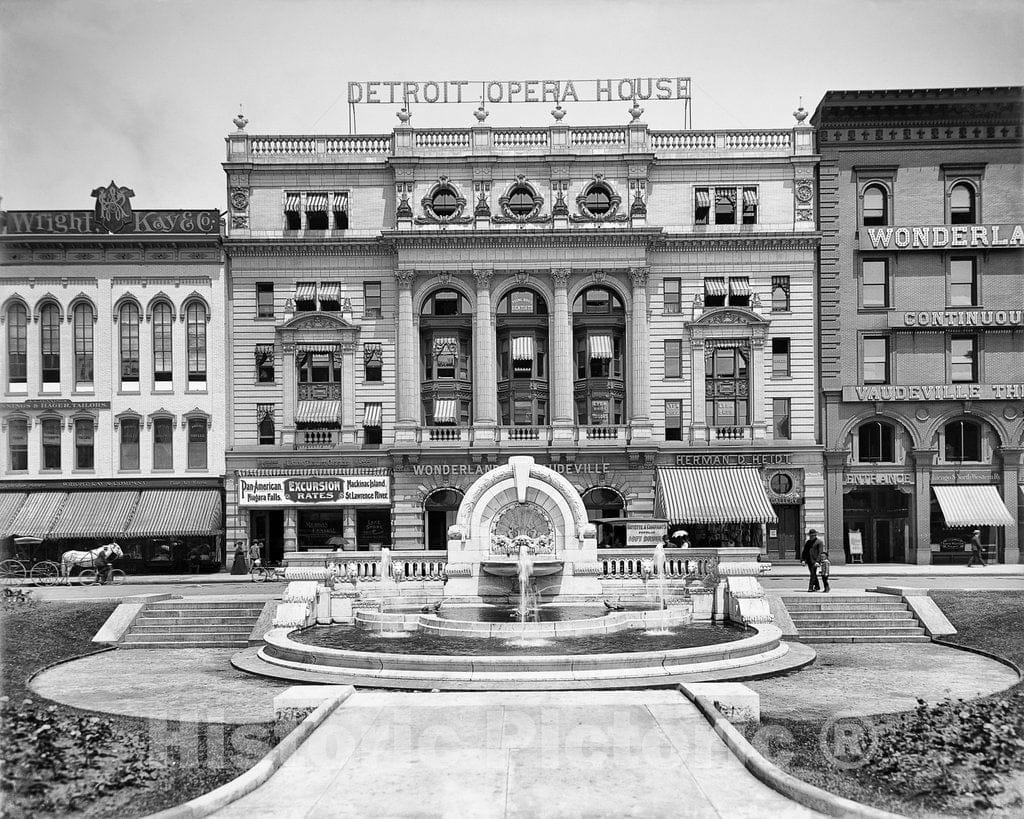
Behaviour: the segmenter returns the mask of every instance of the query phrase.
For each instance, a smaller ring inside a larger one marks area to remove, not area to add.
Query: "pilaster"
[[[1021,477],[1021,458],[1024,448],[1020,447],[1001,447],[997,453],[1002,462],[1002,496],[1014,522],[1004,527],[1004,555],[1003,562],[1008,565],[1015,565],[1021,562],[1021,545],[1019,523],[1017,511],[1019,486],[1024,485],[1024,481]]]
[[[343,443],[355,443],[357,439],[355,424],[356,411],[355,402],[355,342],[343,342],[341,346],[343,387],[342,392],[341,413],[342,439]]]
[[[477,441],[493,440],[497,423],[497,403],[496,399],[497,385],[495,361],[495,340],[492,316],[490,289],[493,269],[475,269],[473,273],[476,283],[477,306],[474,316],[474,434]]]
[[[844,516],[844,499],[843,490],[844,470],[848,455],[845,449],[829,450],[824,451],[825,475],[825,488],[826,524],[825,541],[830,547],[830,559],[837,564],[847,563],[847,551],[845,547]],[[842,544],[843,548],[831,548]]]
[[[297,399],[296,349],[294,344],[283,344],[282,349],[283,401],[282,414],[281,448],[287,450],[293,449],[295,441],[295,410]]]
[[[417,360],[418,339],[413,319],[412,288],[415,272],[411,270],[397,270],[395,274],[398,292],[398,350],[397,373],[398,383],[396,431],[396,441],[413,441],[415,437],[415,429],[419,422],[419,414],[417,410],[417,387],[419,382]]]
[[[551,273],[554,285],[554,311],[552,329],[553,340],[551,361],[552,375],[552,422],[555,437],[571,437],[573,422],[573,377],[572,326],[568,300],[568,283],[571,273],[571,268],[552,268]]]
[[[632,321],[630,345],[630,420],[633,442],[640,438],[649,439],[651,435],[650,412],[650,350],[647,293],[647,283],[650,271],[650,267],[638,267],[629,269],[632,285]]]
[[[915,468],[915,511],[914,515],[915,530],[912,534],[912,542],[908,544],[908,556],[913,555],[915,564],[929,564],[931,560],[930,505],[931,473],[937,454],[937,450],[920,449],[911,451],[911,455]]]

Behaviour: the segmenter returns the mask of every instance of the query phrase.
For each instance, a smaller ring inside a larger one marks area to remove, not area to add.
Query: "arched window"
[[[258,405],[257,411],[258,421],[258,441],[259,445],[274,445],[276,442],[276,431],[273,416],[273,405]]]
[[[424,506],[427,549],[436,550],[444,550],[447,546],[447,530],[449,526],[454,524],[463,498],[463,493],[456,489],[442,488],[434,491],[425,499]]]
[[[982,431],[980,425],[971,421],[963,420],[958,420],[945,425],[944,432],[945,445],[944,449],[946,462],[969,461],[982,461]]]
[[[140,422],[138,418],[128,417],[121,417],[119,421],[120,445],[120,470],[133,471],[140,469]]]
[[[12,392],[25,392],[27,388],[27,309],[23,304],[15,302],[7,310],[7,357],[8,385]]]
[[[862,222],[864,226],[883,226],[889,224],[888,199],[886,190],[881,185],[873,184],[868,186],[863,190]]]
[[[173,470],[173,437],[174,419],[162,417],[153,419],[152,425],[153,431],[153,470]]]
[[[498,364],[498,407],[502,425],[545,426],[548,422],[549,393],[547,360],[549,356],[547,306],[544,297],[528,288],[517,288],[504,295],[499,302],[496,316]]]
[[[92,386],[94,377],[94,339],[93,335],[94,313],[91,305],[81,301],[73,310],[74,350],[74,380],[76,389],[88,388]]]
[[[890,424],[874,420],[860,424],[857,432],[858,444],[858,462],[893,462],[895,458],[895,428]]]
[[[573,302],[573,340],[576,365],[576,380],[574,391],[577,424],[592,426],[620,425],[625,423],[625,396],[626,388],[624,376],[625,326],[625,308],[621,297],[608,287],[592,286],[580,293]]]
[[[531,290],[524,288],[517,288],[505,295],[499,302],[497,310],[497,315],[547,315],[547,308],[545,298]]]
[[[60,311],[57,305],[51,303],[44,306],[41,311],[41,359],[42,381],[44,391],[52,391],[59,390],[60,378],[60,336],[61,322]],[[53,385],[54,389],[48,390],[47,385]]]
[[[59,470],[61,466],[61,453],[63,420],[58,419],[43,419],[41,423],[41,469],[46,470]]]
[[[8,469],[12,472],[28,471],[28,421],[24,419],[11,419],[7,421],[8,431],[8,444],[9,454]]]
[[[205,305],[197,301],[193,301],[186,308],[188,378],[188,389],[205,389],[207,378],[207,315]]]
[[[974,224],[977,220],[975,190],[969,183],[961,182],[954,185],[950,191],[949,202],[950,224]]]
[[[160,302],[154,306],[152,315],[153,329],[153,375],[156,388],[168,388],[173,380],[173,344],[172,340],[173,318],[171,306],[165,302]]]
[[[424,301],[421,311],[421,315],[434,316],[454,316],[470,314],[469,305],[465,297],[457,291],[450,289],[442,289],[433,293]]]
[[[94,466],[94,449],[95,427],[94,422],[90,419],[77,419],[74,424],[75,436],[75,470],[92,470]]]
[[[120,378],[122,390],[137,392],[139,388],[139,308],[134,302],[125,302],[121,307],[119,313]]]
[[[208,422],[206,418],[189,418],[187,425],[187,469],[206,470],[208,463],[207,447],[208,427]]]

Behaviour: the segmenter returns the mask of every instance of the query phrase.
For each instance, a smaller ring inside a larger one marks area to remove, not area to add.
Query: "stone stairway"
[[[864,593],[855,594],[789,593],[780,595],[798,632],[798,640],[807,643],[873,642],[930,642],[929,638],[905,602],[895,595]]]
[[[149,603],[136,619],[120,644],[120,648],[144,649],[149,648],[213,648],[218,647],[245,648],[249,637],[265,604],[264,600],[231,599],[205,600],[201,597],[185,600],[172,600]]]

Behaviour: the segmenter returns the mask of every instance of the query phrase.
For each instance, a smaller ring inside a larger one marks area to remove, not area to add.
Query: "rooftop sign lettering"
[[[887,385],[849,386],[843,388],[843,401],[864,401],[868,402],[893,401],[968,400],[1024,400],[1024,384],[942,384],[940,385]]]
[[[1017,248],[1024,247],[1024,226],[1017,224],[996,225],[903,226],[893,227],[867,227],[860,232],[860,250],[931,250],[951,248],[998,248],[1002,247]]]
[[[975,327],[979,326],[1018,327],[1024,326],[1024,310],[1018,309],[1005,310],[910,311],[898,315],[902,327],[929,327],[946,328]]]
[[[688,100],[690,96],[690,77],[647,77],[586,80],[490,80],[366,81],[348,82],[348,104],[408,104],[412,103],[443,104],[484,100],[488,103],[552,103],[590,101],[599,102],[661,100]]]

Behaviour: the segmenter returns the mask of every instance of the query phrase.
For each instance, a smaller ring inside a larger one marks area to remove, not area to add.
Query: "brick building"
[[[1021,456],[1024,439],[1024,294],[1020,270],[1023,259],[1022,88],[971,88],[892,91],[833,91],[826,94],[813,116],[820,156],[820,299],[822,411],[830,543],[843,542],[846,557],[871,562],[944,562],[965,559],[964,543],[978,527],[993,559],[1019,562],[1021,527]]]

